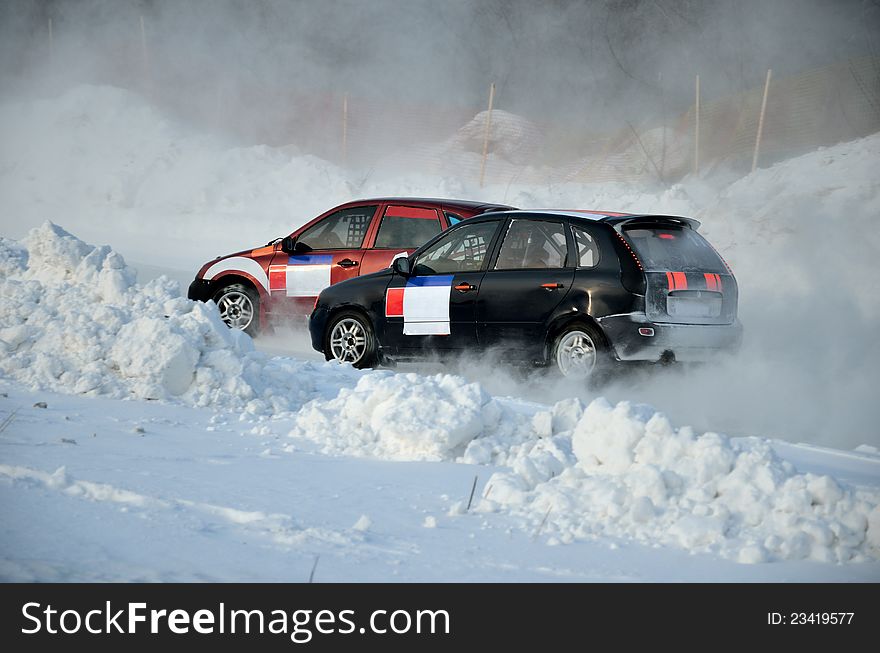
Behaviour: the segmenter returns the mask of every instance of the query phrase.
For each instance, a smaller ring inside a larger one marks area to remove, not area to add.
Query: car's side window
[[[578,261],[578,267],[585,268],[595,267],[598,263],[599,259],[599,251],[595,240],[591,234],[582,228],[572,225],[572,230],[577,251]]]
[[[361,247],[371,220],[378,206],[366,206],[343,209],[328,216],[298,236],[297,242],[305,245],[312,250],[339,249],[357,249]]]
[[[413,268],[415,275],[445,274],[481,270],[494,234],[498,227],[500,221],[495,220],[457,227],[420,254],[415,261]]]
[[[436,211],[432,209],[413,209],[389,207],[382,219],[374,245],[375,248],[414,249],[425,243],[443,229]]]
[[[463,217],[455,213],[450,212],[446,210],[445,214],[450,226],[457,224],[463,220]]]
[[[527,269],[552,269],[565,267],[567,262],[567,247],[564,229],[562,223],[525,219],[513,219],[510,224],[504,238],[494,269],[498,270]]]

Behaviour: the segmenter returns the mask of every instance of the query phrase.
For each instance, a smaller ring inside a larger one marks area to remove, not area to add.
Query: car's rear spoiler
[[[692,218],[680,216],[658,215],[629,215],[627,216],[618,216],[605,218],[603,222],[612,224],[616,230],[620,231],[625,227],[640,224],[673,223],[683,226],[687,226],[695,231],[698,230],[701,224],[698,220]]]

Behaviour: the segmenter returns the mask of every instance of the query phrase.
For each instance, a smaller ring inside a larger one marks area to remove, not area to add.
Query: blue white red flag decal
[[[386,317],[404,317],[403,331],[404,335],[450,335],[449,306],[453,275],[433,275],[431,276],[410,277],[403,288],[388,288],[386,292]]]
[[[330,273],[333,259],[332,255],[289,255],[287,264],[273,264],[269,266],[269,283],[271,292],[284,292],[289,297],[315,297],[324,289],[331,285]]]

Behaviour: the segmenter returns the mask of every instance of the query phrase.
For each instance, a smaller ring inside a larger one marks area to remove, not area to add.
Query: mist
[[[855,170],[844,165],[856,155],[834,147],[880,131],[880,6],[871,0],[740,2],[720,0],[526,1],[211,1],[8,0],[0,8],[0,235],[16,238],[48,218],[94,243],[110,243],[149,276],[165,272],[185,283],[207,258],[260,244],[286,233],[330,207],[357,197],[388,195],[458,196],[530,207],[553,206],[696,215],[704,223],[703,232],[732,264],[739,282],[745,341],[740,355],[696,368],[638,366],[597,389],[579,388],[544,373],[506,367],[503,354],[403,368],[428,373],[446,369],[483,383],[490,392],[549,403],[571,396],[651,403],[681,424],[738,435],[758,435],[839,447],[880,446],[880,406],[876,400],[880,352],[870,330],[880,314],[880,298],[872,285],[880,243],[877,144],[862,147]],[[704,167],[692,173],[691,118],[697,74],[704,105],[732,106],[731,133],[715,133],[707,121]],[[777,89],[812,73],[839,86],[818,86],[822,120]],[[750,175],[754,140],[753,124],[768,69],[773,70],[768,131],[756,173]],[[496,123],[488,152],[486,184],[478,183],[483,117],[493,82]],[[270,352],[309,353],[303,335],[282,333],[262,341]],[[622,165],[602,168],[616,134],[637,135]],[[791,157],[813,153],[828,146],[833,167],[816,160],[783,168]],[[737,150],[733,156],[711,159],[707,148]]]
[[[516,1],[330,0],[325,2],[204,0],[13,0],[0,5],[0,67],[3,97],[36,90],[56,93],[64,86],[87,82],[132,88],[201,128],[219,128],[242,143],[297,144],[322,149],[312,134],[317,127],[324,138],[326,112],[332,112],[334,138],[342,94],[351,96],[352,121],[375,104],[397,120],[407,111],[474,113],[486,107],[489,83],[496,83],[498,107],[569,135],[556,140],[556,146],[635,123],[655,121],[686,109],[693,100],[694,74],[701,74],[704,101],[759,86],[768,67],[782,76],[879,50],[880,7],[869,0],[796,0],[728,2],[723,0]],[[376,157],[375,147],[399,146],[401,142],[381,143],[364,135],[362,158]],[[444,126],[425,118],[422,139],[445,137]]]

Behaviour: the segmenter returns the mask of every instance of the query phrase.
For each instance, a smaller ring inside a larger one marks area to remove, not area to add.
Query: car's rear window
[[[639,225],[624,229],[624,233],[647,271],[685,271],[717,273],[727,273],[727,269],[720,257],[702,236],[690,228],[671,225],[659,227]]]

